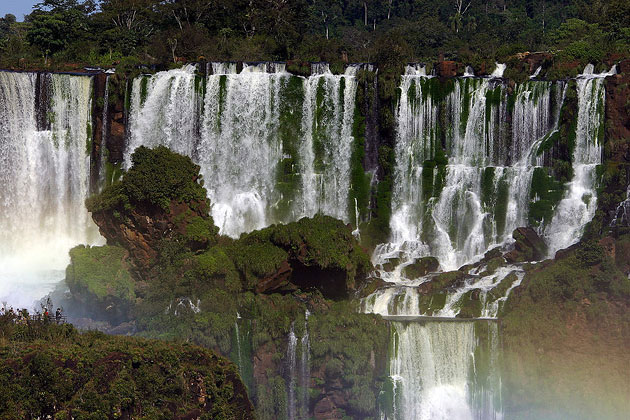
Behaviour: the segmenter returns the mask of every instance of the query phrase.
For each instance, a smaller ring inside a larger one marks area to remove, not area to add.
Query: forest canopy
[[[439,56],[460,61],[503,58],[519,52],[550,51],[559,54],[562,59],[584,62],[602,60],[607,56],[625,54],[630,50],[630,2],[626,0],[512,0],[324,0],[45,0],[35,5],[31,13],[21,23],[11,14],[0,19],[0,60],[5,67],[48,65],[55,63],[102,66],[166,63],[203,60],[277,60],[377,62],[433,61]]]

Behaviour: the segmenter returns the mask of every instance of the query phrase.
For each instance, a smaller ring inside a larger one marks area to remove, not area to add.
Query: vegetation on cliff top
[[[123,175],[122,180],[106,188],[101,194],[90,197],[86,203],[88,210],[92,212],[115,210],[127,210],[137,204],[148,204],[168,211],[171,202],[184,202],[192,204],[207,202],[206,193],[199,173],[200,167],[192,162],[190,158],[176,153],[163,146],[152,149],[141,146],[132,153],[132,167]]]
[[[406,61],[435,61],[440,54],[473,65],[477,71],[491,72],[494,59],[504,59],[526,51],[557,50],[559,65],[553,70],[559,74],[574,71],[575,63],[603,60],[608,54],[627,53],[630,42],[630,10],[626,0],[605,0],[594,2],[567,0],[532,2],[528,0],[477,2],[390,0],[216,0],[210,1],[188,0],[173,1],[153,0],[42,0],[21,23],[12,14],[0,19],[0,61],[5,66],[17,67],[50,65],[51,60],[59,66],[98,65],[130,69],[135,64],[179,62],[204,58],[211,60],[293,60],[292,68],[301,69],[301,61],[358,62],[378,62],[379,66],[399,66]]]
[[[43,321],[17,322],[12,315],[0,315],[0,416],[4,419],[44,418],[105,419],[127,418],[134,419],[190,418],[211,419],[253,419],[253,410],[234,364],[208,350],[195,346],[126,337],[116,337],[94,332],[80,334],[70,325],[57,325]]]

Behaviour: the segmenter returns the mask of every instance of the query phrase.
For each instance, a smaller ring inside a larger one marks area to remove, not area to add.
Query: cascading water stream
[[[390,361],[390,375],[394,384],[393,408],[392,406],[393,419],[437,420],[502,419],[500,403],[497,399],[499,384],[497,380],[496,365],[477,363],[476,352],[486,359],[488,353],[497,353],[496,340],[482,349],[474,322],[431,322],[425,323],[403,322],[392,322],[392,348],[398,349]],[[493,330],[497,327],[486,325],[484,327]]]
[[[300,388],[301,392],[300,399],[300,418],[307,419],[309,418],[309,398],[310,376],[310,346],[308,324],[308,320],[310,313],[307,309],[305,313],[304,330],[304,334],[301,339],[301,349],[300,372]]]
[[[593,218],[597,206],[596,181],[596,167],[602,163],[603,123],[605,96],[604,78],[609,75],[614,74],[614,67],[609,73],[593,74],[593,66],[589,64],[577,79],[578,112],[575,136],[575,144],[572,158],[573,170],[573,178],[569,184],[565,196],[558,205],[551,222],[547,227],[544,234],[549,247],[549,256],[553,257],[556,251],[567,247],[577,242],[580,238],[586,225]]]
[[[196,88],[195,75],[196,65],[189,65],[183,68],[166,72],[159,72],[152,76],[140,76],[133,81],[130,105],[129,134],[124,166],[128,169],[131,165],[131,154],[138,147],[142,145],[149,147],[164,145],[179,153],[192,156],[199,138],[199,126],[202,98]]]
[[[294,323],[291,324],[288,340],[287,351],[288,383],[287,388],[288,397],[287,404],[287,416],[288,420],[296,420],[298,417],[298,413],[296,393],[296,389],[298,381],[297,378],[297,343],[298,341],[294,331]]]
[[[84,205],[88,192],[89,168],[89,135],[91,123],[92,78],[57,74],[40,75],[40,87],[36,86],[38,76],[33,73],[0,72],[0,183],[2,190],[0,198],[0,300],[16,306],[31,307],[35,301],[50,291],[64,276],[64,270],[69,261],[68,250],[77,244],[98,242],[99,236]],[[38,124],[38,113],[44,115]],[[35,101],[38,88],[40,101]]]

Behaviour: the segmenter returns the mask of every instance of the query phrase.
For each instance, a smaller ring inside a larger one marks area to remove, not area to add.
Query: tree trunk
[[[365,1],[363,2],[364,6],[364,26],[367,26],[368,24],[368,10],[367,1]]]

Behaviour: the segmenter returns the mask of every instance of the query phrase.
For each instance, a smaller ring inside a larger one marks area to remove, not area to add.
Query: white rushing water
[[[241,74],[222,74],[226,70],[217,65],[213,75],[208,76],[202,137],[198,150],[199,161],[213,207],[212,214],[222,233],[236,237],[242,232],[259,229],[271,223],[269,208],[277,200],[276,181],[277,166],[283,157],[282,145],[279,135],[279,100],[280,92],[290,76],[284,73],[267,73],[262,66],[246,66]]]
[[[394,384],[394,397],[393,418],[403,420],[449,420],[502,419],[500,403],[495,404],[496,395],[500,384],[496,380],[496,366],[491,363],[483,366],[475,359],[475,352],[480,349],[473,322],[450,323],[446,322],[411,323],[393,322],[392,347],[399,349],[390,361],[390,374]],[[485,348],[484,355],[498,351],[495,341]]]
[[[325,63],[313,64],[313,76],[306,78],[290,75],[282,63],[244,64],[241,72],[237,73],[235,63],[212,63],[206,81],[200,81],[193,66],[135,79],[133,83],[130,118],[130,137],[125,159],[128,168],[133,150],[141,145],[149,146],[164,145],[193,158],[200,166],[212,205],[212,215],[221,232],[232,237],[279,222],[288,222],[320,212],[346,221],[350,220],[348,192],[350,188],[350,163],[354,138],[352,134],[357,84],[355,74],[358,67],[350,66],[344,75],[333,75]]]
[[[605,94],[604,78],[615,73],[614,66],[609,73],[593,74],[593,66],[589,64],[577,79],[578,112],[576,132],[572,163],[573,167],[573,178],[569,184],[566,194],[558,205],[551,222],[547,227],[544,234],[549,247],[549,256],[553,257],[556,251],[567,247],[577,242],[580,238],[587,223],[591,221],[595,213],[597,205],[597,198],[596,189],[597,185],[596,172],[597,167],[602,161],[603,126]]]
[[[195,65],[189,65],[183,68],[159,73],[152,76],[141,76],[133,80],[129,118],[129,135],[125,160],[125,169],[131,167],[131,153],[141,145],[152,147],[163,145],[179,153],[192,156],[198,141],[198,135],[202,98],[195,89]]]
[[[37,74],[0,72],[0,183],[2,190],[0,197],[0,301],[15,306],[28,307],[51,290],[64,276],[64,270],[69,261],[68,250],[78,244],[98,241],[98,234],[84,206],[88,193],[89,169],[89,148],[91,121],[92,78],[87,77],[64,75],[41,75],[45,80],[40,84],[50,99],[39,112],[45,112],[49,127],[38,130],[37,123],[36,84]]]
[[[561,82],[556,86],[549,82],[532,81],[517,86],[511,113],[507,108],[507,94],[503,85],[489,79],[464,78],[455,80],[452,90],[443,98],[433,98],[432,79],[408,70],[401,80],[401,91],[397,114],[397,130],[395,179],[392,199],[391,244],[377,248],[374,259],[377,265],[390,258],[400,258],[404,263],[427,254],[437,257],[443,270],[452,270],[479,257],[488,249],[509,239],[514,229],[527,223],[531,177],[537,163],[535,156],[539,141],[556,129],[563,90]],[[423,165],[425,161],[434,159],[440,144],[440,135],[445,136],[448,164],[441,168]],[[440,132],[440,119],[446,120],[445,127],[453,127],[445,133]],[[512,131],[508,131],[508,114],[512,122]]]
[[[350,188],[350,166],[353,138],[352,133],[357,85],[354,75],[356,69],[350,66],[343,76],[333,76],[328,69],[319,66],[313,70],[314,75],[305,81],[304,92],[303,125],[304,140],[300,149],[300,155],[302,159],[302,198],[300,214],[311,217],[319,212],[345,221],[349,220],[348,209],[348,192]]]

